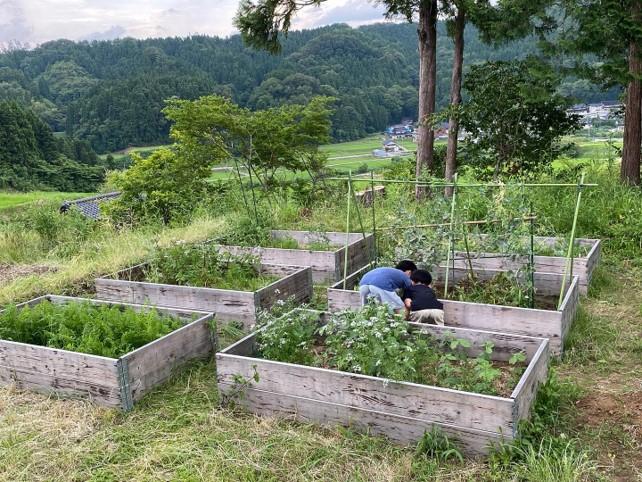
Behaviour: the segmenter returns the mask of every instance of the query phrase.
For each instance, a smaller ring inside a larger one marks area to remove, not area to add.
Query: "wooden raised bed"
[[[487,454],[490,444],[512,439],[517,435],[518,421],[528,418],[539,386],[547,377],[549,358],[548,340],[539,338],[458,328],[432,326],[412,323],[413,329],[437,338],[451,335],[471,341],[470,356],[476,356],[482,351],[484,341],[491,341],[495,344],[492,359],[506,362],[514,352],[525,351],[528,366],[510,397],[491,396],[413,383],[392,381],[375,377],[256,358],[256,332],[216,354],[218,388],[223,395],[257,414],[290,417],[300,421],[346,426],[376,435],[383,435],[399,444],[414,444],[435,425],[456,442],[460,449],[470,455]]]
[[[312,268],[314,282],[333,282],[343,278],[344,274],[346,233],[336,232],[321,232],[299,231],[275,230],[271,231],[273,238],[291,238],[303,245],[326,238],[333,247],[330,251],[260,247],[220,246],[221,250],[236,255],[250,254],[258,257],[263,263],[292,265],[297,266],[308,266]],[[370,263],[373,249],[374,237],[370,234],[366,234],[365,239],[363,233],[349,233],[348,258],[348,273],[351,273]]]
[[[580,238],[576,239],[578,245],[588,250],[587,256],[574,257],[572,274],[579,276],[579,286],[580,294],[586,294],[592,278],[593,272],[599,263],[601,251],[601,239],[585,239]],[[473,268],[507,270],[515,270],[526,267],[529,262],[529,255],[496,257],[501,255],[497,253],[470,251],[470,257]],[[548,256],[534,255],[534,262],[535,271],[559,274],[563,276],[567,263],[567,258],[562,256]],[[552,247],[557,245],[568,246],[568,240],[552,237],[535,237],[536,244]],[[457,251],[455,255],[455,267],[464,268],[468,267],[467,252]],[[480,235],[482,239],[487,235]]]
[[[117,359],[10,341],[0,340],[0,385],[13,384],[22,389],[28,389],[65,396],[89,398],[100,405],[128,410],[147,393],[168,379],[175,369],[193,359],[209,357],[215,346],[215,336],[211,328],[213,317],[211,313],[165,308],[155,308],[159,313],[177,317],[185,321],[186,325]],[[96,305],[113,303],[96,300],[50,295],[45,295],[18,306],[33,306],[45,300],[54,303],[87,302]],[[137,311],[150,310],[148,306],[118,303],[118,305],[128,307]]]
[[[461,301],[441,300],[444,305],[444,318],[446,326],[451,326],[500,332],[506,332],[550,339],[551,354],[557,356],[562,355],[564,342],[574,319],[579,305],[579,278],[575,276],[568,284],[560,309],[536,309],[477,303]],[[328,289],[328,311],[337,311],[348,309],[356,309],[360,307],[360,294],[355,289],[364,273],[372,268],[366,267],[346,278],[346,290],[343,289],[343,281],[337,282]],[[548,297],[559,296],[563,276],[556,274],[535,272],[535,286],[538,294]],[[481,279],[489,279],[497,275],[501,271],[476,269],[475,273]],[[467,275],[465,270],[450,270],[450,283],[456,282]],[[444,271],[438,270],[434,275],[438,288]]]
[[[96,297],[103,300],[189,309],[215,313],[217,321],[240,321],[246,330],[255,324],[258,310],[270,308],[277,301],[292,298],[298,302],[308,301],[313,294],[312,273],[310,267],[260,264],[261,274],[279,276],[278,280],[254,292],[152,283],[146,282],[141,278],[145,264],[141,264],[121,271],[110,277],[95,279]]]

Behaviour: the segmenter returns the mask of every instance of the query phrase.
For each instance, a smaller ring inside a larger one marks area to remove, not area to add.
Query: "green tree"
[[[559,80],[541,63],[532,61],[517,62],[492,62],[473,66],[464,83],[470,99],[465,105],[462,114],[462,125],[469,134],[465,148],[470,157],[484,170],[490,169],[496,180],[502,172],[511,175],[534,170],[556,158],[562,150],[560,138],[578,127],[577,117],[567,114],[568,100],[556,93]]]
[[[193,211],[196,206],[196,200],[200,199],[206,194],[208,186],[207,180],[211,174],[211,167],[218,159],[214,157],[210,158],[210,162],[195,163],[189,155],[184,155],[180,150],[164,149],[155,150],[150,156],[144,158],[136,154],[132,154],[132,166],[123,172],[112,172],[108,177],[108,185],[113,189],[121,192],[121,196],[108,205],[109,215],[118,222],[133,223],[149,220],[160,220],[165,224],[182,219]],[[211,149],[210,153],[221,158],[223,151],[220,145],[218,149]]]
[[[577,72],[607,87],[618,85],[626,87],[625,106],[625,125],[620,178],[623,183],[640,185],[640,166],[642,135],[642,0],[586,0],[581,3],[569,0],[560,0],[560,6],[571,18],[561,24],[558,35],[554,40],[553,47],[567,54],[574,54],[578,59]]]
[[[274,183],[277,170],[306,171],[319,158],[318,146],[329,141],[331,109],[329,105],[333,99],[315,96],[307,105],[289,105],[256,111],[243,108],[220,96],[206,96],[194,101],[170,100],[164,112],[173,123],[172,135],[194,159],[207,159],[213,146],[217,150],[223,145],[226,160],[238,159],[244,166],[265,188]]]
[[[417,26],[419,58],[419,102],[418,112],[419,120],[416,176],[420,177],[425,169],[433,169],[434,157],[434,131],[432,125],[436,99],[436,69],[438,0],[382,0],[388,17],[402,17],[411,22],[417,17],[418,21]],[[317,6],[327,0],[241,0],[235,23],[241,32],[243,39],[250,45],[276,53],[281,50],[280,35],[287,35],[293,16],[301,9],[310,6]],[[417,197],[422,197],[422,189],[417,187]]]

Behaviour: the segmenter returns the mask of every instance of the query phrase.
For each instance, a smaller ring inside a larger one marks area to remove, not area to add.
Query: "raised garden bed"
[[[560,274],[535,272],[536,300],[542,299],[542,305],[548,305],[548,309],[544,308],[529,308],[442,299],[444,306],[444,319],[447,326],[513,333],[550,339],[551,354],[557,356],[562,355],[564,342],[574,319],[579,305],[579,277],[575,276],[566,283],[567,288],[561,306],[556,306],[563,278]],[[360,307],[360,297],[357,290],[361,277],[372,268],[368,266],[354,273],[346,279],[345,289],[342,281],[337,282],[328,289],[328,311],[338,311],[348,309],[356,309]],[[451,286],[464,280],[468,276],[467,269],[450,270]],[[486,269],[475,269],[475,274],[481,279],[491,279],[503,271]],[[444,272],[442,268],[433,272],[438,295]]]
[[[468,455],[486,454],[491,444],[516,437],[519,421],[528,418],[538,387],[547,377],[549,354],[548,339],[459,328],[433,326],[408,323],[413,336],[436,340],[466,340],[465,356],[478,357],[492,342],[493,348],[489,358],[496,364],[506,363],[517,353],[522,353],[526,364],[525,369],[508,396],[494,396],[416,383],[398,381],[332,369],[269,360],[260,355],[260,336],[267,326],[216,354],[218,388],[224,397],[247,408],[256,414],[283,416],[306,422],[346,426],[376,435],[383,435],[400,444],[414,444],[436,425]],[[321,326],[326,323],[326,315],[317,312],[318,321]]]
[[[153,305],[212,312],[218,321],[240,321],[246,329],[255,324],[258,310],[270,308],[276,301],[292,298],[300,302],[308,301],[312,295],[312,272],[309,267],[261,264],[257,267],[257,271],[264,276],[274,277],[275,281],[255,291],[248,291],[157,283],[146,281],[148,264],[141,264],[121,271],[109,277],[95,279],[96,295],[98,299],[111,301]]]
[[[16,310],[33,309],[43,303],[62,305],[82,311],[85,305],[96,307],[117,307],[125,312],[129,309],[152,316],[154,312],[163,317],[172,319],[169,330],[177,325],[181,327],[137,348],[135,341],[130,344],[135,348],[125,353],[119,353],[112,356],[102,356],[14,341],[0,340],[0,383],[63,396],[86,397],[100,405],[128,410],[147,393],[169,378],[174,370],[190,360],[209,357],[216,345],[212,329],[213,315],[209,313],[167,308],[152,308],[140,305],[116,304],[97,300],[47,295],[17,306]],[[82,351],[90,351],[96,345],[105,346],[105,339],[98,340],[83,340]],[[69,329],[58,332],[58,340],[49,343],[59,347],[61,334],[65,335],[67,342],[62,346],[69,346]],[[68,313],[69,322],[73,324],[74,313]],[[138,338],[136,333],[129,333],[131,337]]]
[[[291,265],[298,266],[308,266],[312,268],[314,282],[333,282],[342,278],[344,274],[346,233],[336,232],[321,232],[274,230],[270,232],[278,247],[254,247],[232,246],[219,246],[219,248],[235,255],[253,255],[259,257],[262,263]],[[371,260],[374,239],[371,234],[354,233],[348,233],[348,273],[353,272],[368,264]]]
[[[558,274],[563,275],[567,264],[566,251],[568,247],[568,240],[552,237],[535,237],[534,263],[535,271]],[[576,252],[573,261],[572,274],[579,276],[579,289],[581,294],[586,294],[592,278],[593,272],[600,260],[601,244],[600,239],[576,239]],[[513,270],[522,269],[529,264],[529,255],[512,256],[480,250],[472,247],[470,253],[470,258],[473,268],[507,270]],[[464,268],[468,267],[468,254],[464,251],[455,251],[455,267]],[[479,236],[482,243],[486,236]]]

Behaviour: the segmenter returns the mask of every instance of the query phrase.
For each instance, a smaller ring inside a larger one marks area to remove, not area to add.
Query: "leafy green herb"
[[[44,301],[32,307],[19,308],[12,306],[6,309],[0,316],[0,339],[56,348],[96,355],[116,358],[159,338],[183,326],[180,320],[167,316],[163,316],[153,309],[140,312],[118,306],[102,305],[93,305],[87,302],[75,302],[64,304],[55,304],[48,301]]]

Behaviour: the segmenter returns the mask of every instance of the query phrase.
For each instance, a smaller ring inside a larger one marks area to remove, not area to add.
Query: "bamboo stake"
[[[463,221],[455,224],[458,226],[461,225],[471,225],[492,224],[502,222],[499,220],[476,220],[474,221]],[[450,223],[434,223],[432,224],[423,224],[408,226],[414,228],[441,227],[450,226]],[[401,228],[398,226],[389,227],[379,228],[379,231],[386,231],[395,230]],[[514,218],[513,221],[529,221],[532,217],[524,217],[522,218]],[[536,220],[536,216],[532,218]]]
[[[375,194],[374,174],[373,171],[370,171],[371,179],[372,201],[372,207],[373,241],[373,251],[372,256],[375,268],[376,268],[378,261],[377,233],[376,222]]]
[[[582,195],[582,188],[584,185],[584,181],[585,173],[582,173],[580,181],[577,185],[578,190],[574,215],[568,251],[567,254],[567,263],[564,271],[563,280],[558,303],[558,309],[560,308],[563,301],[567,276],[570,270],[571,278],[572,283],[572,273],[573,255],[575,239],[575,235]]]
[[[385,183],[393,183],[417,185],[427,187],[455,187],[455,183],[437,182],[431,182],[411,180],[380,179],[376,182]],[[524,183],[518,185],[521,187],[578,187],[577,183],[573,184],[569,183]],[[474,183],[470,184],[457,184],[457,188],[476,187],[510,187],[514,186],[513,184],[495,183]],[[347,181],[347,178],[339,177],[327,177],[326,180],[339,181]],[[595,183],[583,184],[582,182],[581,187],[596,187],[599,185]],[[363,180],[363,182],[367,182],[367,180]]]
[[[530,308],[534,308],[535,301],[534,300],[535,293],[534,288],[535,281],[534,280],[534,274],[535,270],[534,265],[534,219],[530,219],[530,257],[529,262],[530,292]],[[532,201],[530,204],[530,213],[532,218],[533,207]]]
[[[360,210],[359,203],[356,197],[356,193],[354,189],[352,189],[352,183],[353,182],[349,181],[349,186],[352,193],[352,198],[354,202],[355,207],[359,223],[363,237],[364,241],[366,238],[366,232],[361,215]]]
[[[352,188],[351,169],[349,172],[348,190],[347,199],[347,207],[346,230],[346,239],[344,249],[343,289],[345,290],[347,281],[348,259],[349,236],[350,230],[350,206],[352,195]]]
[[[234,162],[235,164],[238,177],[241,190],[244,203],[245,206],[249,216],[250,210],[242,180],[239,167],[238,162],[236,158],[234,158]]]
[[[457,185],[457,173],[455,173],[453,177],[453,187],[451,203],[450,223],[449,242],[449,246],[447,258],[446,269],[445,281],[444,288],[444,298],[446,298],[448,291],[449,275],[450,265],[451,251],[454,250],[454,226],[455,224],[454,219],[456,203]]]

